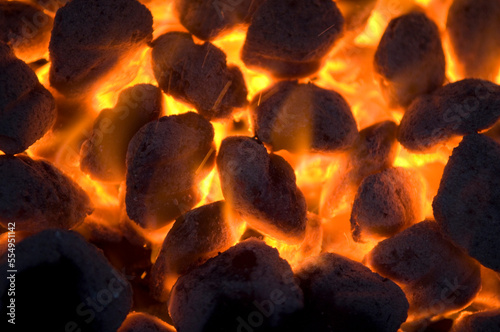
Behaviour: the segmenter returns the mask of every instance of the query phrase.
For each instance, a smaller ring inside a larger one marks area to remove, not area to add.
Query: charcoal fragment
[[[40,84],[36,75],[29,67],[26,63],[16,58],[9,46],[0,41],[0,150],[8,154],[14,154],[22,152],[43,136],[52,126],[56,117],[55,102],[51,93]]]
[[[149,228],[158,228],[172,221],[183,213],[189,211],[199,200],[198,190],[196,186],[211,170],[215,162],[214,130],[210,122],[194,112],[189,112],[184,114],[161,117],[158,121],[150,122],[141,128],[130,141],[127,152],[126,197],[126,208],[128,216],[142,227]]]
[[[498,240],[500,236],[500,204],[500,145],[493,140],[483,135],[475,134],[466,136],[452,154],[444,170],[438,192],[433,202],[434,216],[445,234],[455,243],[483,265],[500,273],[500,244]]]
[[[289,78],[308,76],[318,70],[321,65],[322,59],[331,49],[337,40],[341,37],[344,27],[344,18],[334,2],[329,0],[316,0],[313,5],[309,0],[267,0],[258,8],[253,17],[247,33],[245,43],[242,50],[242,60],[248,67],[256,67],[267,71],[276,77]]]
[[[493,126],[500,117],[500,86],[488,81],[476,79],[466,79],[443,86],[431,94],[422,96],[416,99],[407,110],[402,119],[399,128],[398,139],[404,147],[410,150],[419,151],[425,151],[447,140],[456,135],[463,135],[475,133]]]
[[[240,136],[226,137],[222,142],[217,158],[217,162],[223,195],[229,205],[242,215],[245,220],[253,227],[261,232],[290,243],[298,243],[302,241],[305,235],[306,221],[306,203],[303,195],[296,185],[294,172],[291,166],[280,156],[273,154],[269,155],[264,146],[252,138]]]
[[[117,332],[174,332],[175,330],[167,324],[158,318],[149,314],[140,312],[131,312],[123,322]]]
[[[493,309],[463,316],[458,319],[453,326],[451,332],[496,332],[500,330],[500,309]]]
[[[391,20],[382,37],[375,54],[375,70],[380,76],[380,82],[382,90],[391,106],[408,106],[414,98],[422,94],[429,93],[442,85],[445,78],[445,59],[438,28],[424,13],[412,12]]]
[[[292,152],[297,152],[302,150],[323,152],[347,149],[352,146],[358,135],[356,123],[349,106],[343,97],[335,91],[323,89],[312,84],[299,84],[295,81],[282,81],[256,95],[251,105],[254,115],[254,126],[257,137],[262,141],[271,145],[274,150],[285,149]]]
[[[334,253],[325,253],[307,260],[295,273],[299,280],[299,284],[304,293],[304,309],[302,322],[304,331],[336,331],[340,332],[365,331],[396,332],[406,319],[409,305],[404,293],[395,283],[388,279],[382,277],[360,263]]]
[[[198,112],[209,120],[229,117],[233,109],[245,106],[247,102],[247,90],[243,76],[238,67],[227,65],[224,52],[210,43],[206,42],[201,45],[195,44],[190,34],[180,32],[170,32],[161,36],[153,42],[153,69],[155,77],[160,87],[165,93],[194,106]]]
[[[376,272],[398,283],[402,288],[406,295],[410,305],[410,312],[417,317],[438,314],[465,307],[475,297],[481,286],[479,264],[443,236],[437,223],[433,221],[424,221],[413,225],[392,237],[378,243],[368,255],[368,262]]]
[[[302,292],[296,283],[291,269],[287,262],[280,258],[277,250],[268,246],[264,242],[254,239],[249,239],[240,243],[208,261],[185,275],[180,277],[173,289],[169,303],[169,311],[177,330],[194,332],[203,331],[231,331],[244,330],[259,319],[258,331],[268,331],[272,328],[279,326],[287,316],[302,308],[303,304],[303,297]]]
[[[90,174],[93,179],[104,181],[120,182],[125,178],[126,168],[126,154],[129,142],[138,130],[148,122],[158,119],[162,110],[162,91],[153,85],[145,84],[139,84],[122,91],[114,108],[102,110],[94,123],[90,136],[82,145],[80,153],[80,168],[86,173]]]
[[[6,228],[9,222],[16,222],[16,231],[25,231],[36,232],[50,228],[59,228],[68,229],[78,226],[93,210],[90,199],[80,186],[47,161],[41,160],[34,160],[26,156],[20,155],[15,157],[2,155],[0,159],[0,223]]]

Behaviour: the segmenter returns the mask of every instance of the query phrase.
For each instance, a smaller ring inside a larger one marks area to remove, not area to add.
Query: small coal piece
[[[455,55],[458,60],[458,66],[465,77],[486,79],[491,80],[495,79],[500,66],[500,59],[498,55],[500,52],[500,1],[496,0],[454,0],[449,10],[447,21],[447,30]]]
[[[182,32],[170,32],[161,36],[153,42],[152,63],[155,77],[160,87],[165,93],[194,106],[198,112],[209,120],[229,117],[236,108],[244,107],[247,103],[247,90],[243,76],[238,67],[234,66],[228,66],[226,62],[226,56],[222,50],[207,42],[201,45],[195,44],[190,34]]]
[[[445,59],[438,26],[423,13],[413,12],[391,20],[382,37],[375,54],[375,71],[379,74],[382,91],[391,106],[408,106],[413,99],[420,95],[431,92],[443,84],[445,77]]]
[[[167,300],[171,285],[166,284],[169,280],[175,280],[178,276],[203,263],[207,260],[228,249],[238,240],[237,235],[233,227],[237,226],[232,218],[228,218],[226,205],[224,201],[218,201],[192,210],[178,218],[164,240],[162,247],[151,272],[151,284],[152,296],[161,301]]]
[[[40,84],[36,75],[29,67],[26,63],[16,58],[13,52],[8,45],[0,41],[0,150],[7,154],[14,154],[21,153],[44,135],[52,126],[55,121],[56,115],[55,101],[51,93]]]
[[[472,257],[476,259],[483,265],[500,273],[500,244],[498,240],[500,236],[500,204],[500,144],[483,135],[475,134],[464,137],[459,145],[453,152],[444,170],[438,192],[433,202],[434,216],[446,235],[457,245],[463,249]]]
[[[321,65],[322,59],[332,48],[337,40],[341,37],[344,27],[344,18],[334,2],[330,0],[316,0],[313,4],[308,0],[267,0],[258,8],[253,17],[247,33],[245,43],[242,50],[242,60],[249,67],[256,67],[264,70],[277,77],[284,78],[291,78],[307,76],[317,71]]]
[[[424,216],[423,211],[423,185],[416,175],[405,169],[401,168],[389,168],[381,172],[371,175],[365,178],[358,189],[353,205],[350,219],[352,235],[355,241],[361,241],[365,236],[386,237],[392,236],[415,223],[422,220]]]
[[[34,160],[24,155],[14,156],[2,155],[0,159],[0,223],[5,227],[13,221],[16,225],[16,231],[38,232],[45,229],[52,228],[70,229],[79,225],[93,210],[90,199],[80,186],[47,161],[41,160]]]
[[[83,236],[71,231],[57,230],[51,229],[34,235],[16,244],[16,276],[15,281],[16,329],[23,331],[114,331],[121,325],[132,305],[132,290],[126,278],[113,268],[98,249],[84,240]],[[7,254],[0,259],[0,302],[1,306],[0,313],[3,317],[7,317],[7,301],[12,298],[8,293],[10,285],[7,260]],[[13,326],[4,319],[0,322],[2,331],[11,331]]]
[[[192,332],[207,331],[243,331],[255,328],[255,331],[268,331],[281,325],[285,318],[303,307],[303,295],[294,278],[293,273],[286,260],[280,258],[277,249],[269,247],[262,241],[254,239],[249,239],[240,243],[208,261],[185,275],[180,277],[173,289],[169,303],[169,312],[178,331],[188,331]]]
[[[118,332],[175,332],[175,330],[167,324],[158,318],[149,314],[140,312],[133,312],[130,313],[117,331]]]
[[[409,305],[404,293],[395,283],[373,272],[362,264],[334,253],[324,253],[319,256],[308,259],[296,272],[300,286],[304,293],[304,309],[297,324],[305,331],[331,331],[346,332],[357,331],[396,332],[406,319]]]
[[[240,213],[243,217],[252,227],[261,232],[290,243],[299,243],[304,239],[306,226],[306,213],[307,209],[304,196],[296,184],[296,178],[292,167],[280,156],[273,154],[268,154],[266,148],[254,139],[241,136],[226,137],[222,142],[217,159],[217,163],[222,191],[227,203],[235,210]]]
[[[492,127],[500,117],[500,86],[488,81],[473,79],[467,79],[452,83],[438,89],[431,94],[422,96],[416,99],[407,110],[402,119],[399,128],[398,139],[404,147],[410,150],[424,152],[441,143],[445,142],[453,136],[471,134]]]
[[[410,312],[417,317],[440,314],[452,310],[461,309],[471,302],[481,287],[480,271],[479,264],[454,245],[440,232],[439,225],[433,221],[424,221],[413,225],[392,237],[378,243],[368,255],[368,262],[376,272],[400,284],[410,304]]]
[[[144,46],[152,40],[153,24],[152,16],[147,8],[136,0],[73,0],[58,10],[56,14],[49,47],[51,64],[49,75],[51,85],[64,95],[79,95],[87,93],[122,60],[134,51]]]
[[[158,119],[162,111],[162,94],[160,89],[150,84],[139,84],[120,92],[117,103],[114,108],[102,110],[95,121],[89,137],[82,145],[80,153],[80,167],[82,171],[90,175],[93,179],[103,181],[119,182],[125,179],[126,167],[126,155],[129,142],[141,127],[151,121]]]
[[[228,32],[240,24],[250,22],[252,17],[256,10],[265,0],[251,0],[223,1],[217,0],[213,1],[197,0],[175,0],[176,8],[179,14],[180,23],[191,33],[198,38],[204,40],[213,40],[219,35]]]
[[[214,128],[210,122],[195,112],[189,112],[184,114],[161,117],[158,121],[150,122],[141,128],[130,142],[127,153],[126,196],[126,209],[128,217],[144,228],[159,228],[174,220],[182,214],[190,210],[199,200],[197,185],[212,169],[215,162]]]
[[[453,326],[451,332],[496,332],[500,330],[500,309],[491,310],[483,311],[476,313],[464,316],[458,319]]]
[[[346,150],[352,146],[358,135],[357,126],[349,105],[341,95],[334,91],[320,88],[311,83],[307,84],[300,84],[295,81],[282,81],[257,94],[251,104],[254,120],[254,126],[257,137],[262,141],[271,145],[274,151],[284,149],[292,152],[309,151],[326,152],[340,150]]]

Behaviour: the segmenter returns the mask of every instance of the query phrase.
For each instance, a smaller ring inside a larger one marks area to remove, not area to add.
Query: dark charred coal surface
[[[499,330],[500,326],[500,308],[495,310],[489,310],[467,315],[460,319],[455,323],[453,327],[452,332],[494,332]]]
[[[117,331],[118,332],[174,332],[174,330],[162,321],[156,317],[145,313],[138,312],[130,313]]]
[[[277,77],[290,78],[308,76],[319,69],[322,59],[330,50],[342,34],[344,26],[344,18],[334,2],[327,0],[319,0],[312,3],[308,0],[266,0],[257,10],[253,17],[247,33],[246,39],[242,52],[242,59],[247,66],[260,68]]]
[[[334,91],[323,89],[312,84],[299,84],[295,81],[282,81],[257,94],[251,104],[254,120],[254,126],[257,137],[262,141],[271,145],[274,151],[285,149],[292,152],[297,152],[302,150],[323,152],[341,150],[346,150],[352,146],[358,135],[357,126],[349,105],[341,95]]]

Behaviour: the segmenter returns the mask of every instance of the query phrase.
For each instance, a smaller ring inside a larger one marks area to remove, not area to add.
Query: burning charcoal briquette
[[[11,222],[16,223],[16,230],[35,232],[49,228],[60,228],[67,229],[75,227],[83,221],[87,215],[91,214],[93,210],[89,197],[76,183],[51,164],[43,160],[34,160],[26,156],[21,155],[15,156],[0,156],[0,223],[6,227]]]
[[[185,275],[180,277],[174,287],[169,303],[169,312],[178,331],[250,331],[253,327],[255,331],[268,331],[280,325],[288,315],[292,314],[303,307],[303,296],[302,292],[296,283],[291,268],[285,260],[280,258],[277,250],[268,246],[262,241],[254,239],[249,239],[240,243],[206,262]]]
[[[201,45],[195,44],[190,34],[180,32],[170,32],[161,36],[153,42],[152,58],[154,75],[161,89],[167,94],[193,105],[199,113],[210,120],[228,117],[234,109],[245,106],[247,102],[247,90],[243,76],[238,67],[227,65],[224,52],[210,43],[206,42]]]
[[[433,221],[423,221],[406,229],[392,237],[382,241],[368,254],[368,262],[376,272],[400,284],[405,293],[410,304],[410,311],[417,316],[424,315],[434,315],[465,307],[475,296],[481,286],[480,269],[478,263],[453,244],[440,232],[439,225]]]
[[[438,191],[433,203],[434,216],[446,235],[450,237],[454,243],[465,250],[468,254],[476,259],[483,265],[496,271],[500,272],[500,215],[500,144],[483,135],[475,134],[464,137],[459,145],[453,152],[445,168]]]
[[[56,230],[46,230],[23,240],[16,245],[15,308],[15,326],[21,331],[116,331],[129,312],[132,304],[132,290],[126,278],[113,268],[98,249],[84,240],[82,236],[72,231]],[[7,295],[10,284],[6,254],[0,258],[0,293],[1,315],[7,318],[7,301],[13,297]],[[12,331],[8,326],[7,319],[2,319],[1,331]]]
[[[174,332],[175,330],[170,326],[158,318],[149,314],[140,312],[134,312],[129,314],[120,327],[116,332]]]
[[[191,209],[199,201],[197,185],[211,170],[215,162],[214,129],[210,122],[193,111],[179,115],[166,116],[147,124],[140,129],[130,142],[127,153],[126,196],[126,208],[128,217],[143,227],[150,228],[157,228],[163,226]]]
[[[423,212],[423,198],[426,194],[422,192],[423,186],[416,174],[402,168],[389,168],[381,172],[369,176],[365,178],[358,189],[353,205],[350,220],[353,239],[360,242],[365,235],[388,237],[393,235],[419,221],[424,217]]]
[[[438,28],[424,13],[413,12],[391,20],[382,37],[375,54],[375,70],[380,76],[381,88],[391,106],[407,106],[416,97],[422,94],[429,93],[442,85],[445,78],[445,59]]]
[[[199,0],[176,0],[176,8],[179,13],[180,22],[195,36],[203,40],[211,40],[215,38],[220,34],[230,30],[239,24],[244,23],[249,23],[256,10],[265,0],[251,0],[223,1],[217,0],[213,1]]]
[[[452,328],[451,332],[496,332],[500,331],[500,308],[495,310],[489,310],[467,315],[459,318],[455,323]]]
[[[169,279],[174,280],[180,275],[184,274],[192,268],[203,263],[208,259],[229,248],[237,241],[237,235],[235,229],[237,225],[231,225],[235,220],[228,220],[226,204],[222,201],[218,201],[195,209],[188,212],[176,220],[172,228],[168,233],[164,241],[160,252],[152,270],[151,280],[152,282],[151,287],[153,296],[163,301],[167,299],[168,293],[172,285],[168,285]]]
[[[114,108],[102,110],[95,121],[89,138],[83,143],[80,153],[80,168],[86,173],[90,174],[93,179],[119,182],[125,178],[126,168],[126,154],[129,142],[138,130],[148,122],[158,119],[162,110],[162,94],[160,89],[152,85],[146,84],[139,84],[121,92]]]
[[[254,126],[257,137],[262,141],[271,145],[274,150],[285,149],[292,152],[304,150],[321,151],[327,151],[344,150],[352,146],[358,135],[356,122],[351,112],[350,107],[342,96],[335,91],[323,89],[312,84],[299,84],[295,81],[283,81],[258,94],[251,104],[254,115]]]
[[[0,150],[8,154],[14,154],[22,152],[39,139],[52,127],[56,117],[55,102],[51,93],[40,84],[36,75],[29,67],[26,63],[16,58],[9,46],[0,41]]]
[[[419,151],[425,151],[447,140],[456,135],[463,135],[475,133],[493,126],[500,116],[500,86],[488,81],[473,79],[466,79],[441,87],[431,94],[422,96],[416,99],[407,110],[402,119],[399,128],[398,139],[404,147],[410,150]]]
[[[144,46],[152,40],[153,24],[152,16],[147,8],[136,0],[73,0],[58,10],[55,17],[53,30],[49,46],[51,65],[49,76],[51,85],[64,95],[73,95],[87,92],[120,62],[133,52]]]
[[[48,48],[53,21],[53,19],[35,6],[26,3],[15,1],[0,1],[0,41],[4,42],[11,45],[17,57],[27,62],[32,62],[37,60],[43,58]]]
[[[396,332],[406,319],[409,305],[404,293],[395,283],[373,272],[362,264],[339,255],[332,253],[325,253],[319,256],[308,259],[296,272],[300,286],[304,293],[304,310],[301,314],[298,324],[303,324],[301,331],[332,331],[341,332],[362,331],[385,332]]]
[[[458,60],[458,66],[465,77],[480,78],[492,80],[496,77],[500,64],[500,58],[498,55],[500,52],[500,1],[496,0],[455,0],[449,9],[447,21],[447,30],[455,55]]]
[[[290,78],[307,76],[318,70],[321,65],[322,59],[330,50],[343,33],[344,23],[344,18],[334,2],[330,0],[318,0],[313,3],[309,0],[266,0],[257,10],[252,19],[242,51],[242,59],[248,67],[257,67],[269,72],[276,77],[286,77]]]
[[[259,231],[290,243],[300,243],[305,236],[306,220],[306,204],[304,196],[296,184],[294,170],[282,157],[274,154],[269,155],[265,147],[252,138],[240,136],[234,136],[223,139],[217,159],[217,163],[223,195],[227,202],[237,211],[242,214],[243,218],[253,227]]]

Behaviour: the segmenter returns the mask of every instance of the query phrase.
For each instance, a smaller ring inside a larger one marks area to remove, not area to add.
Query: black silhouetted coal
[[[402,119],[399,128],[398,139],[404,147],[410,150],[425,151],[447,140],[456,135],[463,135],[475,133],[493,126],[500,117],[500,86],[488,81],[473,79],[465,79],[441,87],[431,94],[422,96],[416,99],[407,110]]]
[[[304,310],[298,317],[296,324],[301,327],[300,331],[331,331],[346,332],[357,331],[396,332],[406,319],[409,305],[404,293],[395,283],[373,272],[362,264],[339,255],[332,253],[326,253],[306,260],[296,273],[299,280],[299,284],[304,293]]]
[[[16,244],[16,274],[15,279],[16,329],[23,331],[33,331],[38,330],[51,331],[115,331],[121,324],[132,306],[132,291],[128,282],[118,271],[113,268],[97,248],[85,241],[83,237],[73,231],[55,230],[46,230],[23,240]],[[10,284],[7,260],[7,254],[1,257],[0,299],[2,316],[7,317],[7,305],[10,298],[8,291]],[[3,331],[12,330],[12,326],[4,318],[0,324]]]
[[[179,115],[165,116],[142,127],[132,139],[129,145],[127,154],[126,195],[126,208],[128,217],[140,225],[147,228],[158,228],[170,222],[192,208],[199,200],[198,190],[196,186],[211,170],[215,162],[214,130],[210,122],[193,111]]]
[[[352,31],[358,32],[364,27],[377,3],[377,0],[337,0],[336,3],[339,8],[345,19],[345,28],[347,32]]]
[[[197,37],[203,40],[211,40],[215,38],[220,34],[229,31],[239,24],[245,23],[249,23],[256,10],[265,0],[247,0],[229,1],[219,0],[211,1],[189,0],[176,0],[176,8],[179,14],[180,21],[188,31]]]
[[[464,249],[468,254],[476,259],[483,265],[500,272],[500,244],[498,240],[500,236],[500,203],[500,144],[483,135],[476,134],[465,137],[459,145],[453,152],[445,168],[437,195],[434,199],[433,206],[434,216],[446,235],[450,237],[454,243]]]
[[[149,314],[140,312],[131,312],[123,322],[117,332],[174,332],[175,330],[167,324],[158,318]]]
[[[329,0],[318,0],[312,5],[309,0],[266,0],[257,10],[252,19],[242,51],[242,59],[247,66],[260,68],[277,77],[285,77],[290,78],[307,76],[318,70],[324,57],[332,48],[334,44],[342,35],[344,24],[344,18],[334,2]]]
[[[24,62],[16,58],[14,54],[8,45],[0,41],[0,150],[8,154],[14,154],[22,152],[39,139],[52,127],[56,117],[55,102],[50,92],[40,84],[36,75]]]
[[[492,310],[488,310],[479,312],[472,314],[466,315],[458,319],[453,326],[451,332],[494,332],[499,331],[500,327],[500,309],[496,309]]]
[[[376,272],[400,284],[405,293],[410,304],[410,310],[416,317],[443,313],[452,310],[463,308],[474,298],[481,286],[481,282],[479,264],[454,245],[441,234],[438,223],[432,221],[424,221],[413,225],[392,237],[378,243],[368,255],[368,262]]]
[[[75,227],[83,221],[87,215],[91,214],[93,210],[89,197],[76,183],[51,164],[43,160],[34,160],[24,155],[14,156],[5,156],[0,156],[0,223],[6,227],[9,222],[16,222],[16,231],[25,231],[36,232],[50,228],[58,228],[69,229]]]
[[[297,151],[326,151],[345,150],[352,146],[358,135],[357,126],[349,105],[341,95],[334,91],[323,89],[312,84],[299,84],[295,81],[282,81],[257,94],[251,105],[254,115],[254,126],[257,137],[262,141],[271,145],[274,150],[285,149],[292,152]]]
[[[445,59],[438,28],[424,13],[413,12],[391,20],[382,37],[375,54],[375,70],[380,76],[380,82],[383,93],[391,106],[407,106],[417,96],[431,92],[443,84],[445,77]]]
[[[263,145],[252,138],[240,136],[226,137],[222,142],[217,158],[217,162],[223,195],[229,205],[241,214],[250,225],[259,231],[290,243],[299,243],[304,239],[306,224],[306,203],[303,195],[296,185],[296,179],[293,168],[280,156],[273,154],[269,155]]]
[[[201,45],[195,44],[190,34],[180,32],[170,32],[161,36],[153,42],[152,58],[154,75],[160,87],[165,93],[194,106],[198,112],[208,119],[215,119],[229,117],[232,111],[247,104],[247,90],[243,76],[238,67],[234,66],[228,66],[226,62],[226,56],[222,50],[207,42]]]
[[[208,261],[185,275],[180,277],[173,289],[169,303],[169,312],[178,331],[198,332],[203,331],[246,331],[250,328],[256,331],[268,331],[282,324],[286,316],[292,314],[303,307],[303,297],[302,292],[296,283],[291,269],[287,262],[280,258],[277,250],[268,246],[262,241],[254,239],[249,239],[240,243]]]
[[[222,200],[192,210],[177,219],[167,235],[151,272],[151,283],[152,295],[156,298],[163,301],[167,300],[172,284],[168,285],[169,280],[174,281],[179,275],[184,274],[194,267],[203,263],[210,258],[229,248],[238,240],[235,228],[237,227],[236,222],[233,218],[229,218],[226,204]]]
[[[363,237],[367,235],[387,237],[391,236],[410,226],[414,223],[422,220],[423,216],[423,198],[425,194],[423,186],[416,174],[402,168],[389,168],[381,172],[369,176],[364,179],[359,187],[353,204],[350,221],[353,239],[356,241],[361,241]]]
[[[152,16],[148,9],[136,0],[73,0],[57,11],[49,47],[51,64],[49,79],[52,86],[65,95],[78,95],[87,92],[119,63],[129,55],[151,41],[153,30],[152,26],[153,22]]]
[[[447,30],[455,55],[458,60],[457,66],[460,68],[465,77],[486,79],[491,80],[495,79],[500,66],[500,58],[498,55],[500,52],[500,2],[495,0],[454,0],[449,10],[447,21]]]
[[[27,3],[16,1],[0,1],[0,41],[11,45],[17,57],[27,62],[32,62],[43,58],[48,48],[53,23],[53,19],[36,6]]]
[[[125,178],[126,168],[126,155],[129,142],[138,130],[148,122],[158,119],[162,111],[162,94],[160,89],[152,85],[146,84],[139,84],[121,92],[114,108],[102,110],[95,121],[89,138],[83,143],[80,153],[80,168],[86,173],[90,174],[93,179],[104,181],[111,181],[120,182]]]

